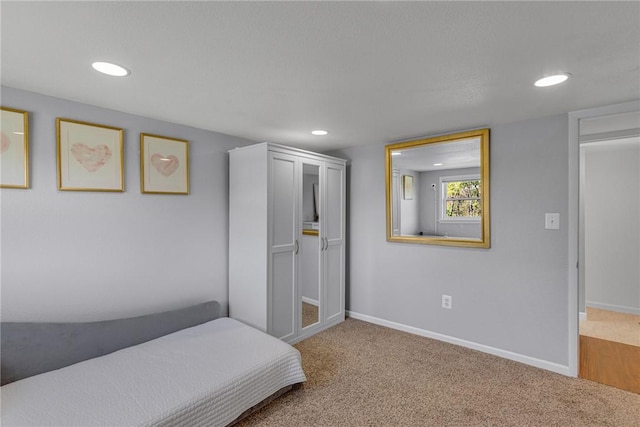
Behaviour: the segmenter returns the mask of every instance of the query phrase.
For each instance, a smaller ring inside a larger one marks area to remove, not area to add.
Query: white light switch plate
[[[545,229],[559,229],[559,213],[546,213],[545,216]]]

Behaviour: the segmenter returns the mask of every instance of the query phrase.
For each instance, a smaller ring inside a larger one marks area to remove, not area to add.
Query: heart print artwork
[[[6,151],[9,147],[11,143],[10,139],[3,131],[1,134],[1,138],[0,153],[2,153]]]
[[[98,145],[93,148],[83,143],[77,143],[72,145],[71,152],[76,160],[89,172],[95,172],[105,165],[105,164],[112,156],[112,151],[105,145]]]
[[[175,172],[179,166],[179,159],[174,155],[165,156],[159,153],[155,153],[151,156],[150,161],[153,166],[158,172],[164,176],[169,176]]]

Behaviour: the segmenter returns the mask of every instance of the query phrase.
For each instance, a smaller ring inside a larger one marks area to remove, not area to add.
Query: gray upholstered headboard
[[[129,318],[93,322],[61,323],[1,322],[1,335],[0,360],[1,366],[0,377],[2,385],[24,378],[64,367],[85,360],[97,357],[212,320],[220,316],[220,305],[216,300],[177,310]]]

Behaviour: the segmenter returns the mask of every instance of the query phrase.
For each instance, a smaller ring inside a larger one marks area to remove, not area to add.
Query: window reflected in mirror
[[[490,248],[489,220],[489,129],[478,130],[390,144],[385,147],[387,215],[387,241],[413,243]]]

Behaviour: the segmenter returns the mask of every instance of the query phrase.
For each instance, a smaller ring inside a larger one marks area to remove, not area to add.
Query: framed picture
[[[141,193],[167,194],[189,194],[189,141],[155,135],[140,133],[141,170]]]
[[[413,200],[414,188],[413,176],[407,175],[403,175],[403,199],[408,200]]]
[[[124,192],[123,147],[123,130],[119,128],[83,122],[68,119],[56,118],[57,136],[57,156],[58,186],[59,190],[82,191],[101,191]]]
[[[0,107],[0,188],[14,188],[25,189],[29,188],[28,123],[28,112],[5,107]]]

